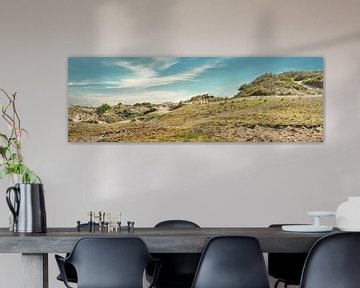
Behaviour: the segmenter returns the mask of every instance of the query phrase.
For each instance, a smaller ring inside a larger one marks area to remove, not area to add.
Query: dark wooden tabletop
[[[138,237],[144,240],[151,253],[200,253],[209,239],[216,236],[227,235],[236,235],[251,236],[258,239],[264,252],[307,252],[317,240],[329,234],[338,233],[337,229],[329,233],[304,233],[284,232],[279,228],[262,228],[186,228],[178,229],[150,228],[135,228],[134,232],[128,232],[127,229],[122,229],[122,232],[113,232],[109,233],[84,231],[78,232],[76,228],[49,228],[47,233],[22,234],[10,232],[4,228],[0,228],[0,253],[61,253],[70,252],[78,240],[83,237]]]

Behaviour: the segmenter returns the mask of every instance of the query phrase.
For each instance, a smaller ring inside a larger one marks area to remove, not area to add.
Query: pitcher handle
[[[12,213],[14,217],[14,223],[16,224],[18,221],[19,210],[20,200],[20,193],[18,188],[14,186],[11,187],[9,187],[6,192],[6,200],[10,210]],[[12,204],[11,199],[11,191],[14,191],[14,204]]]

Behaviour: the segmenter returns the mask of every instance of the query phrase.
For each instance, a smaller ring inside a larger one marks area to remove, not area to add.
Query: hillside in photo
[[[167,103],[155,104],[146,102],[129,105],[120,103],[113,105],[104,104],[97,107],[88,107],[72,105],[68,106],[68,138],[70,142],[319,142],[323,141],[323,80],[321,71],[312,71],[308,72],[299,71],[277,74],[263,74],[252,81],[239,87],[238,93],[234,96],[217,97],[206,94],[189,96],[188,100],[177,103]]]
[[[299,96],[304,95],[318,95],[323,93],[323,75],[322,71],[295,71],[291,72],[286,72],[279,74],[266,73],[258,77],[250,83],[244,84],[239,87],[237,97],[248,96],[276,96],[295,95]]]

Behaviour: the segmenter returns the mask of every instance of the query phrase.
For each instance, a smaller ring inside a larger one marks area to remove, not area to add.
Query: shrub
[[[102,116],[104,113],[110,109],[111,109],[111,106],[108,104],[102,104],[102,105],[97,107],[95,110],[98,116]]]

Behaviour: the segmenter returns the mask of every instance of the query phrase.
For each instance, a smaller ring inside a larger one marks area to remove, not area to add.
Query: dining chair
[[[200,253],[156,253],[158,254],[151,254],[158,259],[162,259],[162,266],[155,284],[155,288],[190,288],[192,284],[196,271],[201,255]],[[155,229],[162,229],[167,228],[171,229],[182,228],[186,229],[191,228],[196,229],[201,228],[196,223],[186,220],[167,220],[158,223],[155,225]],[[151,281],[153,274],[153,267],[151,264],[147,270],[147,279]]]
[[[348,232],[346,233],[339,233],[326,236],[316,242],[310,251],[306,261],[301,281],[300,288],[356,288],[360,287],[360,232]]]
[[[220,236],[211,239],[204,250],[196,273],[192,288],[269,288],[267,273],[260,245],[256,238],[245,236]]]
[[[65,262],[64,264],[64,268],[65,272],[68,282],[75,283],[77,283],[77,274],[75,269],[74,266],[69,263]],[[89,229],[89,224],[87,223],[83,223],[79,225],[81,229]],[[63,279],[60,273],[56,278],[58,280],[63,282]],[[95,223],[95,228],[98,229],[99,225],[98,223]],[[66,256],[67,258],[69,255],[69,253],[67,253]]]
[[[280,283],[283,283],[284,287],[285,288],[289,285],[300,285],[301,276],[304,265],[307,255],[307,253],[268,253],[268,275],[278,280],[274,283],[274,288],[277,288]],[[287,224],[273,224],[268,227],[271,228],[281,228],[282,225],[289,225]]]
[[[156,262],[159,264],[155,266],[154,279],[155,282],[160,266],[160,262],[152,258],[144,242],[138,238],[109,238],[105,237],[97,238],[93,238],[89,237],[80,239],[68,257],[64,258],[58,255],[55,256],[61,276],[66,287],[70,287],[65,270],[65,263],[70,263],[76,269],[77,277],[77,288],[91,288],[95,287],[108,288],[143,288],[143,274],[146,267],[150,264]],[[149,287],[154,287],[152,282]]]

